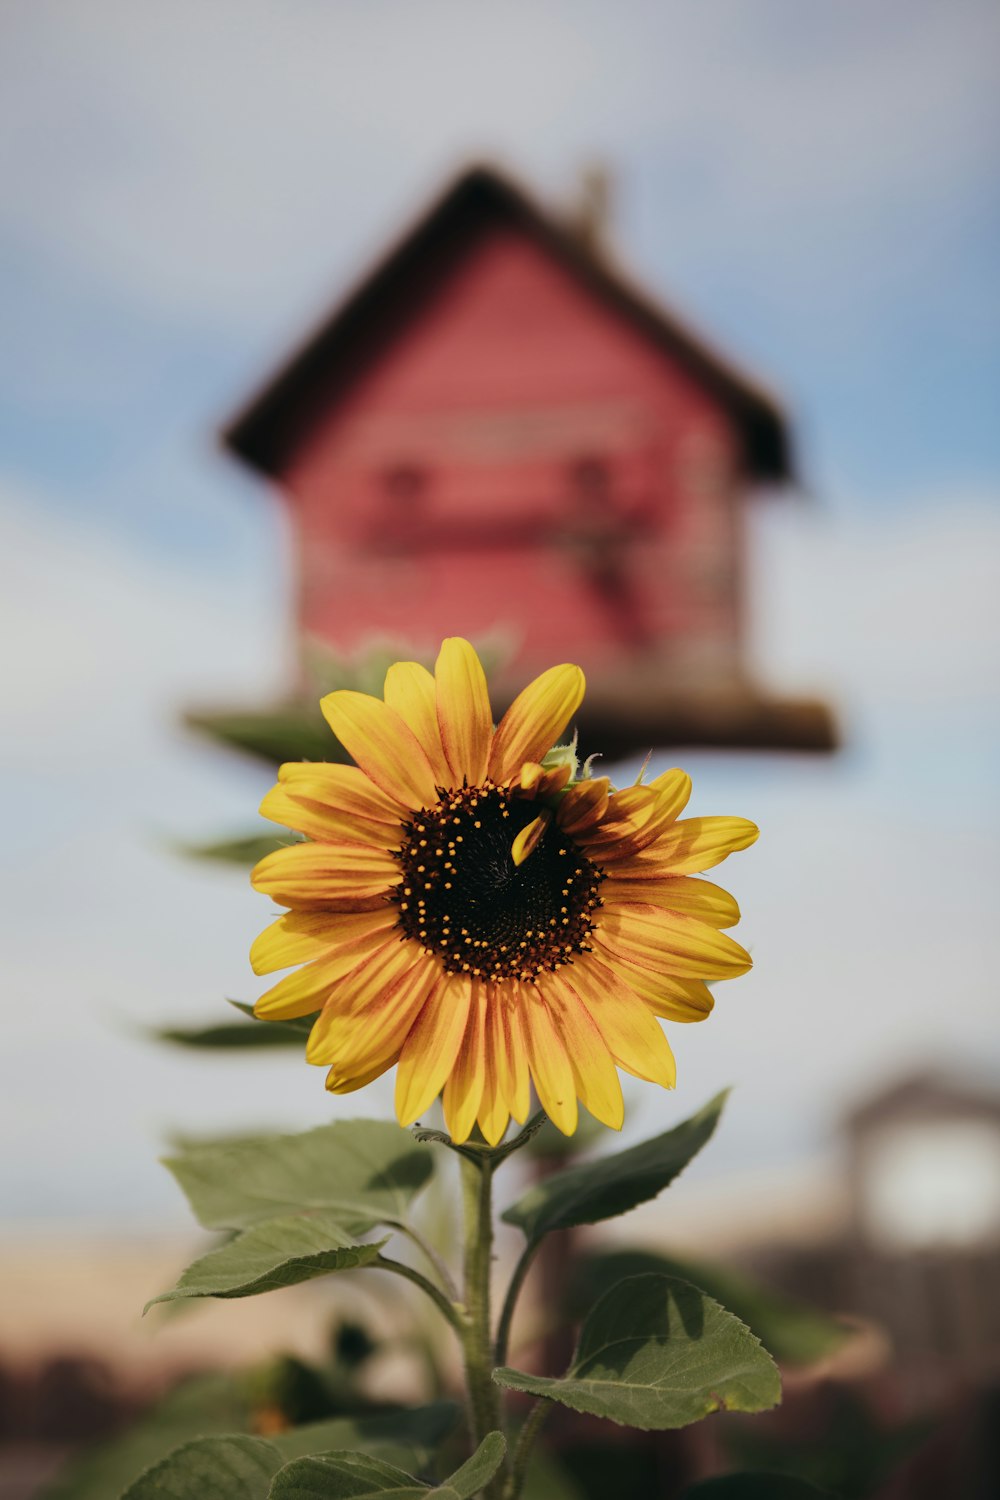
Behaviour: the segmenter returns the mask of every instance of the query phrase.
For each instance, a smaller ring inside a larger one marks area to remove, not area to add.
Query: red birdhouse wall
[[[516,226],[499,225],[479,235],[434,289],[410,308],[403,324],[316,423],[282,478],[294,502],[301,630],[349,651],[365,636],[382,635],[430,645],[454,632],[478,639],[501,632],[515,643],[518,674],[569,657],[601,677],[645,657],[668,664],[672,673],[737,674],[740,642],[740,443],[724,410],[686,372]]]

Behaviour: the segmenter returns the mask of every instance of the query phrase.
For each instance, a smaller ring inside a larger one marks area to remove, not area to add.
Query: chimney
[[[605,163],[593,162],[585,166],[580,173],[575,206],[571,214],[571,224],[575,234],[583,246],[591,252],[598,252],[607,247],[612,193],[611,173]]]

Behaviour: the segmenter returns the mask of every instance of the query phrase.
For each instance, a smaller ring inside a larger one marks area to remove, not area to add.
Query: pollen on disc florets
[[[482,785],[441,792],[439,803],[414,815],[403,827],[404,842],[396,853],[403,875],[391,898],[398,908],[400,928],[438,958],[446,971],[493,979],[533,980],[543,970],[554,970],[587,949],[604,874],[553,824],[522,865],[515,865],[510,848],[517,834],[538,816],[538,803],[523,800],[489,780]]]

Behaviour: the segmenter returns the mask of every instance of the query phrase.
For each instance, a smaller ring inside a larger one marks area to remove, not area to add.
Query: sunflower
[[[752,966],[747,952],[722,931],[740,918],[736,902],[717,885],[692,877],[755,841],[755,825],[734,817],[679,818],[691,791],[690,778],[679,769],[617,792],[604,777],[580,776],[572,747],[553,748],[583,699],[584,675],[576,665],[553,666],[523,690],[495,729],[483,667],[470,643],[454,637],[443,642],[434,673],[411,661],[389,667],[383,700],[354,691],[335,691],[322,700],[323,715],[356,764],[287,763],[261,806],[262,815],[306,837],[261,859],[252,884],[287,910],[253,944],[250,961],[259,975],[300,965],[257,1000],[256,1016],[276,1020],[315,1015],[306,1060],[328,1068],[327,1087],[338,1094],[355,1090],[396,1066],[396,1113],[403,1126],[416,1120],[440,1094],[451,1137],[464,1142],[477,1122],[490,1145],[501,1140],[511,1117],[525,1121],[532,1083],[549,1118],[567,1135],[576,1129],[578,1100],[600,1121],[620,1129],[624,1106],[617,1069],[670,1088],[675,1084],[675,1062],[658,1018],[691,1023],[707,1017],[714,1003],[705,981],[734,977]]]

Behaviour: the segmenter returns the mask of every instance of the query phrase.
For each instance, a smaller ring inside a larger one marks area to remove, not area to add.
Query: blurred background
[[[156,1159],[166,1138],[391,1113],[391,1079],[337,1100],[294,1051],[232,1053],[155,1045],[150,1031],[225,1021],[224,997],[256,998],[245,951],[268,915],[237,860],[185,858],[184,846],[257,834],[253,812],[272,778],[268,734],[313,732],[299,701],[405,635],[418,653],[461,631],[491,649],[498,695],[550,660],[581,660],[591,681],[585,750],[610,750],[619,781],[680,762],[694,775],[693,812],[749,815],[762,826],[760,845],[725,868],[756,968],[739,986],[721,986],[710,1023],[676,1032],[677,1095],[630,1087],[626,1140],[662,1130],[732,1083],[724,1128],[663,1209],[643,1209],[637,1234],[761,1267],[782,1284],[879,1329],[865,1357],[897,1414],[919,1417],[996,1378],[1000,1331],[994,1276],[1000,1231],[1000,1041],[990,935],[998,902],[1000,542],[999,13],[990,0],[800,6],[792,0],[506,4],[117,0],[5,0],[0,11],[0,478],[6,1020],[0,1068],[2,1263],[17,1294],[0,1318],[2,1382],[26,1395],[6,1431],[10,1496],[83,1432],[38,1426],[52,1367],[95,1403],[82,1431],[114,1425],[122,1382],[151,1391],[178,1370],[316,1344],[309,1288],[140,1329],[137,1308],[172,1277],[193,1237],[184,1203]]]

